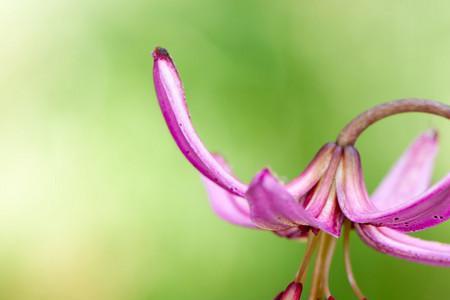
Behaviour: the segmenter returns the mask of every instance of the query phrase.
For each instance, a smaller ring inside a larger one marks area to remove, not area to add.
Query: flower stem
[[[372,124],[387,117],[397,114],[409,112],[419,112],[432,114],[444,117],[445,118],[450,119],[450,106],[446,104],[431,100],[421,99],[402,99],[380,104],[362,113],[348,123],[340,133],[337,139],[337,144],[342,146],[353,145],[361,133]]]

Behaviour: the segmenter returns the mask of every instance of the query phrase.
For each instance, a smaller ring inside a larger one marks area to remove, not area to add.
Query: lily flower
[[[385,178],[373,195],[369,198],[364,182],[360,157],[349,134],[336,142],[324,144],[307,167],[298,177],[287,183],[283,183],[268,169],[260,170],[249,184],[243,183],[234,175],[226,162],[220,155],[211,153],[204,145],[194,129],[186,104],[183,87],[174,63],[165,49],[157,48],[153,51],[154,63],[153,76],[158,101],[169,129],[176,143],[189,162],[200,172],[208,193],[213,210],[223,219],[233,224],[245,227],[271,231],[282,237],[308,241],[304,258],[294,280],[275,299],[300,299],[306,272],[313,254],[317,248],[310,299],[333,299],[328,284],[329,270],[337,239],[341,236],[341,229],[344,223],[344,244],[346,268],[350,283],[358,299],[365,299],[354,279],[349,258],[349,232],[354,227],[363,241],[373,248],[387,254],[420,263],[450,267],[450,245],[427,241],[409,236],[408,232],[422,230],[444,222],[450,218],[450,173],[432,187],[428,189],[437,147],[437,136],[434,131],[423,134],[411,145]],[[435,109],[448,118],[449,108],[439,104]],[[413,100],[413,105],[429,105],[429,101],[423,104]]]
[[[182,152],[191,163],[202,175],[212,198],[213,208],[224,217],[230,217],[235,223],[249,227],[257,227],[277,232],[281,235],[306,235],[310,226],[324,231],[334,236],[339,236],[343,218],[337,203],[334,185],[334,179],[342,153],[342,148],[334,143],[329,143],[323,146],[311,163],[302,174],[291,182],[285,185],[268,169],[264,169],[257,174],[250,185],[243,183],[233,175],[223,158],[208,151],[194,130],[187,107],[181,81],[172,60],[165,49],[158,48],[153,52],[154,60],[154,69],[153,73],[156,92],[162,112],[172,136]],[[241,210],[241,215],[229,212],[233,209]],[[251,221],[244,216],[248,211],[251,215]],[[228,199],[229,203],[224,205],[222,198]]]

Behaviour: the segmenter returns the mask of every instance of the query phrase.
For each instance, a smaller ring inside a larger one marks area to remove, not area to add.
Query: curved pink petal
[[[156,48],[153,53],[154,61],[153,76],[156,93],[160,107],[169,129],[175,141],[182,152],[189,161],[206,177],[234,194],[241,196],[245,193],[247,186],[225,171],[205,147],[195,131],[191,122],[185,99],[183,87],[174,64],[166,50],[161,48]]]
[[[386,227],[378,227],[370,225],[359,224],[355,224],[355,228],[362,239],[365,243],[376,250],[389,255],[424,264],[439,266],[450,267],[450,245],[437,242],[428,241],[413,237],[408,235]]]
[[[337,146],[334,149],[326,171],[320,179],[316,186],[307,193],[306,196],[300,199],[300,203],[304,206],[306,211],[310,214],[317,220],[323,223],[325,227],[329,231],[336,232],[340,232],[344,218],[339,207],[336,197],[335,180],[336,171],[340,162],[342,151],[341,147]]]
[[[205,185],[212,208],[217,215],[229,223],[241,226],[253,228],[258,227],[250,220],[250,211],[248,203],[246,199],[242,197],[234,195],[221,187],[204,176],[201,177]],[[214,154],[214,157],[227,172],[231,174],[231,170],[224,159],[218,155]]]
[[[303,196],[314,187],[315,184],[317,183],[328,168],[329,165],[337,146],[335,143],[327,143],[320,149],[313,159],[302,173],[297,177],[290,182],[286,184],[286,187],[291,194],[297,199]]]
[[[271,173],[268,169],[263,169],[255,178],[250,185],[245,197],[249,200],[250,212],[250,216],[254,223],[260,227],[270,230],[282,230],[299,225],[309,225],[309,215],[300,207],[299,212],[296,208],[300,206],[293,197],[275,177]]]
[[[344,149],[344,156],[338,169],[336,180],[339,205],[347,218],[356,223],[369,223],[379,226],[385,226],[403,231],[416,231],[431,227],[450,219],[450,173],[426,192],[405,201],[399,205],[388,209],[377,209],[368,197],[362,173],[360,158],[358,152],[353,147],[349,146]]]
[[[340,236],[342,226],[344,219],[344,217],[338,203],[336,196],[336,191],[334,183],[330,188],[329,192],[326,197],[325,203],[319,212],[314,214],[307,206],[305,209],[306,211],[313,216],[314,220],[319,224],[321,224],[317,226],[324,231],[336,237]],[[311,202],[315,201],[313,199]]]
[[[250,228],[259,228],[250,220],[250,211],[248,201],[244,198],[233,194],[224,189],[205,177],[201,176],[206,188],[212,208],[217,215],[224,220],[232,224]],[[311,227],[298,225],[300,226],[291,227],[273,232],[278,236],[290,239],[302,240],[307,238]],[[229,167],[224,158],[217,154],[213,154],[214,157],[228,173],[232,174],[231,168]]]
[[[221,218],[229,223],[240,226],[251,228],[260,228],[254,224],[250,218],[250,211],[248,201],[244,198],[233,194],[224,189],[205,177],[201,176],[206,188],[211,205],[215,213]],[[273,232],[277,235],[289,239],[304,240],[308,237],[309,231],[314,229],[308,226],[300,225]],[[220,156],[216,154],[213,154],[214,158],[231,174],[232,174],[231,168],[227,164],[225,160]]]
[[[232,224],[247,227],[254,228],[256,227],[251,220],[249,216],[249,209],[248,204],[246,199],[235,195],[229,192],[207,178],[202,175],[202,179],[205,185],[211,205],[215,213],[224,220]]]
[[[339,236],[340,233],[328,228],[327,222],[322,222],[313,217],[286,189],[271,173],[267,168],[259,173],[251,183],[247,192],[246,197],[249,202],[250,208],[250,217],[255,224],[262,228],[275,231],[285,230],[291,227],[301,225],[307,225],[321,229],[334,236]]]
[[[434,165],[434,161],[438,148],[438,142],[437,131],[430,130],[420,136],[412,143],[390,171],[376,190],[370,197],[376,207],[383,209],[394,207],[413,197],[417,196],[423,192],[429,187]]]

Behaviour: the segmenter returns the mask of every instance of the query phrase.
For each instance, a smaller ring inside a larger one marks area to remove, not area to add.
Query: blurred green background
[[[412,96],[431,98],[448,103],[450,98],[450,3],[446,1],[288,1],[184,1],[180,0],[122,1],[21,1],[3,0],[0,12],[1,47],[0,98],[0,299],[26,300],[205,299],[270,299],[293,278],[305,245],[279,238],[270,233],[243,229],[224,223],[212,213],[197,173],[180,154],[169,134],[156,102],[151,75],[152,64],[151,51],[157,45],[168,47],[182,75],[195,127],[209,148],[225,155],[241,178],[247,181],[264,166],[269,166],[284,178],[291,178],[300,172],[322,144],[334,139],[345,123],[364,110],[383,101]],[[441,299],[450,293],[450,271],[406,262],[380,254],[368,248],[353,235],[352,254],[355,272],[361,286],[370,299]],[[429,127],[439,128],[441,135],[441,148],[434,179],[444,176],[449,168],[450,130],[445,120],[427,115],[410,114],[391,118],[370,128],[357,143],[363,159],[368,187],[372,190],[396,158],[414,137]],[[341,246],[339,242],[331,276],[331,286],[338,299],[353,299],[343,268]],[[450,243],[450,223],[417,235]]]

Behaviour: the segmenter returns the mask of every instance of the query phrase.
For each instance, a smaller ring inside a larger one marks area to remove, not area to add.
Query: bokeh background
[[[0,11],[1,59],[0,84],[0,299],[35,300],[254,299],[270,299],[291,280],[304,250],[304,245],[279,238],[269,233],[243,229],[224,223],[212,213],[197,173],[180,154],[169,134],[156,102],[151,75],[152,64],[151,51],[157,45],[168,47],[182,75],[195,127],[209,148],[224,154],[242,179],[248,181],[262,167],[269,166],[284,178],[291,178],[299,173],[322,144],[334,139],[345,123],[367,108],[384,101],[411,96],[436,99],[450,103],[450,3],[446,1],[368,1],[264,1],[259,0],[203,1],[161,0],[139,1],[21,1],[3,0]],[[440,299],[450,293],[450,271],[406,262],[382,255],[368,248],[353,235],[352,254],[355,272],[361,286],[370,299]],[[410,114],[391,118],[370,128],[357,143],[362,155],[368,187],[372,190],[398,156],[415,136],[430,127],[440,129],[441,148],[434,180],[449,172],[450,130],[445,120],[427,115]],[[331,286],[338,299],[353,299],[343,268],[340,242],[332,267]],[[416,235],[450,243],[450,223]]]

